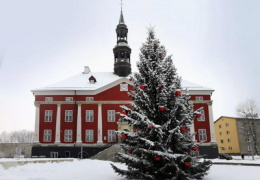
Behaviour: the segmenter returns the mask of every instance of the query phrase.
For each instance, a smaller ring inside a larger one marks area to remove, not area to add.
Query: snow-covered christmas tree
[[[200,109],[194,111],[192,103],[190,102],[188,93],[181,88],[181,79],[177,74],[176,69],[173,64],[171,56],[166,56],[166,52],[165,47],[160,44],[159,40],[155,38],[155,34],[153,28],[148,29],[148,36],[147,41],[141,46],[140,60],[137,65],[139,72],[134,74],[132,78],[134,91],[128,93],[133,101],[130,107],[121,106],[122,110],[119,121],[127,123],[134,128],[134,132],[124,131],[116,132],[121,139],[122,152],[117,153],[115,158],[120,162],[125,163],[129,169],[125,170],[121,169],[112,164],[113,169],[120,175],[125,176],[129,179],[173,180],[200,179],[206,174],[210,167],[211,161],[203,161],[196,157],[194,152],[198,151],[198,144],[194,141],[193,136],[189,130],[192,123],[195,117],[200,115]]]

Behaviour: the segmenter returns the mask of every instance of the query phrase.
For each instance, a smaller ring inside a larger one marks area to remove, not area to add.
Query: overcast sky
[[[0,127],[0,131],[10,131],[24,129],[33,130],[35,114],[34,97],[30,90],[56,82],[82,72],[84,66],[88,65],[92,71],[113,71],[113,54],[112,50],[116,43],[116,37],[115,28],[119,21],[120,9],[120,0],[9,0],[0,0]],[[260,0],[254,0],[130,0],[124,0],[123,5],[124,18],[129,30],[128,37],[128,42],[132,50],[132,70],[136,71],[136,61],[138,61],[139,48],[146,38],[147,26],[155,26],[156,35],[165,46],[169,54],[173,54],[173,60],[179,74],[185,80],[211,88],[215,90],[212,97],[213,105],[214,121],[221,116],[235,116],[235,108],[238,103],[252,97],[259,105],[260,99],[259,95],[260,89],[260,51],[259,47],[260,37]]]

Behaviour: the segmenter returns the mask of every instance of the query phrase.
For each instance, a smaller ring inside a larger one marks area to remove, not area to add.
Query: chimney
[[[90,69],[89,66],[84,66],[84,70],[83,74],[87,74],[90,73]]]

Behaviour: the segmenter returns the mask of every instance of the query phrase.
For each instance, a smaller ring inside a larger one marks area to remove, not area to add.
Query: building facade
[[[216,139],[218,144],[219,152],[219,153],[238,154],[246,154],[251,155],[252,153],[256,155],[256,151],[259,151],[260,143],[260,119],[250,119],[244,118],[228,117],[222,116],[214,122],[215,129],[216,133]],[[256,150],[255,148],[256,145]]]
[[[121,11],[119,22],[116,29],[117,39],[117,45],[113,48],[114,58],[114,72],[91,72],[89,67],[84,67],[84,72],[49,86],[32,90],[35,97],[35,105],[36,109],[35,118],[35,135],[34,139],[35,147],[35,154],[45,153],[46,156],[57,157],[72,156],[70,151],[64,149],[83,147],[85,148],[101,146],[108,144],[118,143],[118,139],[115,134],[115,130],[131,128],[123,124],[116,123],[120,116],[116,113],[121,111],[120,105],[128,105],[132,102],[127,92],[133,90],[133,85],[129,78],[131,75],[131,50],[127,40],[128,29],[126,25]],[[201,143],[201,150],[203,154],[209,154],[216,151],[216,146],[211,96],[214,90],[198,85],[186,81],[182,81],[182,87],[188,90],[192,101],[194,105],[194,110],[203,108],[201,118],[194,119],[194,123],[191,128],[191,132],[197,132],[194,139]],[[49,153],[49,148],[55,148]]]

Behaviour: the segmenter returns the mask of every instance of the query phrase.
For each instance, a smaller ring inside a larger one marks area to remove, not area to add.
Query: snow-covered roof
[[[111,72],[90,72],[88,73],[81,73],[53,84],[49,85],[48,86],[34,89],[32,92],[55,91],[79,90],[86,91],[94,91],[104,89],[104,90],[110,87],[112,87],[123,82],[130,84],[133,82],[129,81],[129,77],[120,77]],[[185,89],[189,90],[190,95],[191,91],[196,92],[204,93],[207,91],[209,92],[205,94],[211,93],[215,90],[196,84],[183,80],[182,81],[182,85],[183,89]],[[97,80],[94,84],[90,83],[89,78],[92,76]]]

